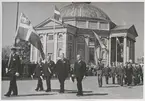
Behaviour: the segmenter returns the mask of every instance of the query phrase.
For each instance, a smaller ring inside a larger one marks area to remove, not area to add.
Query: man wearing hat
[[[6,72],[10,77],[10,84],[8,92],[3,96],[5,96],[10,97],[11,95],[11,91],[12,92],[14,93],[12,95],[17,96],[18,95],[17,86],[16,80],[16,76],[19,76],[18,69],[18,68],[20,64],[20,59],[18,55],[16,53],[16,47],[12,47],[14,48],[11,48],[12,53],[10,55],[8,63],[8,68],[6,68]]]
[[[97,59],[99,60],[98,65],[97,71],[98,79],[99,87],[102,87],[102,77],[103,71],[102,73],[104,66],[103,62],[102,64],[102,59],[100,58],[101,59]]]

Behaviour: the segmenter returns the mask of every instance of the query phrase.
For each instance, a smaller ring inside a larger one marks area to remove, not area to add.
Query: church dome
[[[89,3],[91,2],[75,2],[73,3],[72,3],[60,9],[62,19],[63,18],[68,18],[75,17],[88,18],[99,19],[104,20],[111,21],[107,14],[102,11],[101,9],[94,6]]]

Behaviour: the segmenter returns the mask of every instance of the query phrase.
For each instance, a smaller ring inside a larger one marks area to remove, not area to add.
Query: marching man
[[[18,55],[16,53],[16,47],[15,47],[11,48],[11,50],[12,52],[9,58],[8,67],[7,69],[6,67],[6,72],[10,77],[10,83],[8,92],[3,96],[5,96],[10,97],[11,95],[11,91],[12,92],[14,93],[12,95],[17,96],[18,94],[17,85],[16,81],[16,77],[19,76],[18,69],[18,68],[20,65],[20,59]]]

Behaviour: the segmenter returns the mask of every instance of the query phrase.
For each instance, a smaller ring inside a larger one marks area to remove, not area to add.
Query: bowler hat
[[[16,47],[12,47],[11,50],[16,50]]]
[[[100,61],[102,61],[102,58],[97,59]]]

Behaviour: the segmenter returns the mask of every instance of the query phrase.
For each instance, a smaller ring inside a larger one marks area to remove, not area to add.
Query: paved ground
[[[76,83],[72,83],[70,80],[66,80],[65,84],[65,88],[66,90],[64,94],[60,94],[58,93],[59,89],[59,84],[58,80],[52,80],[51,83],[52,88],[52,92],[46,93],[45,91],[37,92],[34,90],[36,86],[37,80],[21,80],[17,81],[19,93],[20,94],[16,97],[4,97],[3,95],[7,92],[9,84],[9,81],[2,81],[2,91],[1,95],[2,99],[10,100],[23,99],[23,100],[26,99],[142,99],[143,97],[143,87],[142,85],[136,86],[127,87],[127,86],[120,87],[119,85],[115,84],[111,84],[111,80],[110,79],[110,84],[106,85],[105,82],[103,82],[103,87],[101,88],[98,87],[97,78],[98,77],[87,77],[87,78],[83,80],[83,84],[84,96],[78,97],[76,95],[77,90],[76,85]],[[43,81],[44,85],[45,90],[46,89],[46,85],[45,81]],[[104,81],[104,77],[103,80]]]

